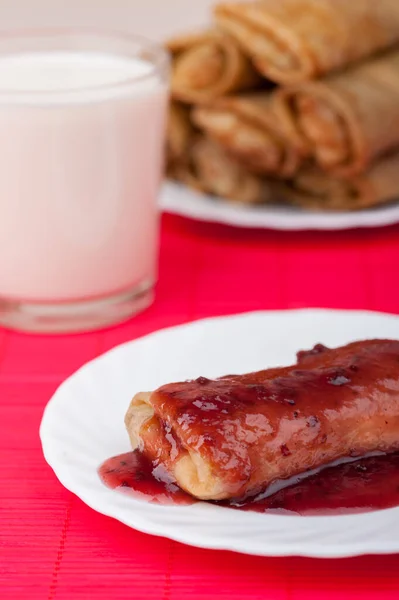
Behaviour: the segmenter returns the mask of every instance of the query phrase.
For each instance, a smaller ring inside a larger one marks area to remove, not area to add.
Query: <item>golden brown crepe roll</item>
[[[215,30],[193,35],[181,36],[170,41],[167,46],[173,56],[171,85],[173,98],[186,103],[198,103],[207,102],[212,99],[235,91],[250,89],[259,85],[261,79],[246,56],[242,52],[234,39],[225,33]]]
[[[386,203],[399,198],[399,152],[397,154],[385,157],[373,165],[368,172],[359,175],[353,178],[341,178],[324,173],[315,168],[304,169],[288,182],[275,183],[274,189],[278,198],[307,209],[320,210],[353,211],[368,208]]]
[[[332,71],[341,69],[350,64],[372,55],[381,50],[389,48],[399,41],[399,2],[395,0],[261,0],[249,2],[223,3],[215,8],[216,23],[234,37],[240,45],[252,58],[257,69],[266,77],[275,82],[285,85],[312,79]]]
[[[172,170],[177,165],[186,161],[190,146],[190,143],[194,135],[194,129],[190,121],[190,117],[188,109],[184,105],[171,101],[169,108],[166,139],[167,171]]]
[[[294,124],[291,112],[287,108],[273,93],[258,93],[217,99],[210,106],[202,106],[194,108],[192,114],[192,119],[196,126],[202,130],[224,148],[229,155],[233,157],[248,170],[254,173],[279,177],[287,177],[293,175],[298,169],[307,151],[306,147]]]
[[[369,340],[330,350],[318,344],[312,351],[299,353],[297,363],[291,367],[271,369],[255,373],[212,380],[201,377],[197,380],[166,385],[152,393],[143,393],[135,396],[126,414],[125,422],[133,449],[137,448],[152,462],[154,476],[175,481],[182,488],[197,498],[213,500],[251,496],[263,490],[274,481],[283,480],[340,459],[363,456],[372,452],[391,452],[399,450],[399,341]]]
[[[305,83],[299,86],[279,92],[300,132],[320,168],[339,175],[350,176],[364,171],[368,165],[378,157],[399,146],[399,51],[394,51],[325,79]]]
[[[192,144],[190,150],[190,159],[188,164],[183,164],[174,171],[175,179],[197,190],[236,202],[248,204],[267,202],[271,200],[271,188],[269,183],[261,178],[248,172],[241,166],[227,156],[223,149],[209,139],[199,137]]]

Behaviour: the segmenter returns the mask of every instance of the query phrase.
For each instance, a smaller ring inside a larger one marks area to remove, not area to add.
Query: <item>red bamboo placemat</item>
[[[58,384],[83,363],[115,345],[157,329],[202,317],[254,310],[305,307],[358,308],[399,313],[399,226],[377,230],[324,233],[286,233],[237,230],[189,222],[167,216],[163,220],[159,285],[156,302],[148,311],[124,325],[99,333],[68,337],[29,336],[0,331],[0,599],[65,599],[96,598],[113,599],[207,600],[221,598],[232,600],[354,600],[399,599],[399,556],[368,557],[340,560],[318,560],[295,558],[268,559],[192,548],[165,539],[146,536],[92,511],[60,485],[42,457],[38,433],[43,408]]]

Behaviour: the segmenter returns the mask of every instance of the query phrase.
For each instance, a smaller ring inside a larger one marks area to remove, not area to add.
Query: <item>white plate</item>
[[[163,185],[161,196],[161,207],[164,211],[202,221],[213,222],[241,227],[286,230],[338,230],[363,227],[374,227],[391,225],[399,222],[399,202],[367,210],[355,212],[330,213],[304,211],[298,208],[275,205],[251,206],[240,205],[220,199],[205,195],[178,184],[168,182]]]
[[[124,414],[133,394],[142,390],[151,390],[167,382],[204,376],[214,377],[233,372],[237,373],[293,363],[296,351],[319,343],[336,346],[358,339],[377,338],[399,338],[399,317],[375,313],[323,310],[261,312],[195,322],[188,325],[164,330],[118,347],[86,365],[61,385],[45,409],[40,432],[45,457],[63,485],[77,495],[92,508],[143,532],[164,536],[195,546],[230,550],[259,555],[300,555],[318,557],[339,557],[370,553],[393,553],[399,551],[399,508],[364,514],[323,517],[307,517],[246,513],[204,503],[187,506],[163,506],[141,501],[105,487],[99,480],[97,468],[106,458],[129,450],[129,444],[123,423]]]

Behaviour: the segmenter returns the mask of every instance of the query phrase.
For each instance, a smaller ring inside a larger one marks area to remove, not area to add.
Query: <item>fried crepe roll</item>
[[[286,107],[319,167],[335,174],[349,177],[364,171],[368,165],[378,157],[399,146],[399,50],[385,54],[378,58],[322,80],[306,83],[295,88],[278,92],[281,100],[286,102]]]
[[[304,169],[294,177],[291,181],[275,183],[274,188],[275,196],[280,200],[311,210],[352,211],[364,209],[388,203],[399,198],[399,153],[386,157],[374,164],[368,172],[349,179],[326,174],[315,168]]]
[[[340,70],[350,64],[373,55],[377,52],[391,47],[399,41],[399,2],[395,0],[261,0],[249,2],[223,3],[215,7],[216,21],[220,28],[232,35],[253,60],[256,67],[264,76],[279,84],[288,85],[312,79],[335,70]]]
[[[187,165],[181,164],[174,172],[175,179],[197,190],[236,202],[245,204],[264,203],[271,200],[271,187],[269,183],[261,178],[248,172],[226,155],[223,149],[209,139],[199,137],[190,147],[190,159]]]
[[[289,177],[297,171],[308,151],[303,139],[299,134],[292,113],[284,99],[273,93],[259,93],[221,98],[215,101],[210,105],[193,108],[192,119],[197,127],[223,147],[229,155],[235,158],[248,170],[254,173],[276,177]]]
[[[362,456],[373,451],[390,452],[399,450],[399,341],[375,340],[358,342],[336,349],[328,349],[320,345],[308,352],[300,352],[295,366],[212,380],[201,377],[197,380],[166,385],[151,393],[139,393],[133,400],[124,419],[133,448],[139,448],[153,463],[155,476],[168,477],[193,496],[204,500],[216,500],[251,496],[263,490],[273,481],[282,480],[346,457]]]
[[[214,30],[198,34],[181,36],[170,41],[167,46],[173,57],[171,90],[173,98],[186,103],[198,103],[207,102],[217,97],[236,91],[250,89],[258,86],[261,81],[261,77],[255,70],[251,62],[243,53],[233,38],[223,32]]]
[[[166,143],[166,154],[167,172],[172,171],[176,166],[186,161],[192,139],[194,135],[194,129],[191,123],[188,109],[179,103],[171,101],[169,108],[169,113],[167,126]]]

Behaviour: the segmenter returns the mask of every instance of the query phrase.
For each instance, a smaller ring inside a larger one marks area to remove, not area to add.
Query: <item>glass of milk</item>
[[[27,331],[53,332],[89,330],[121,321],[142,310],[152,302],[157,275],[158,231],[157,195],[162,173],[165,120],[168,97],[169,59],[163,49],[138,37],[83,30],[56,30],[0,35],[0,325]]]

